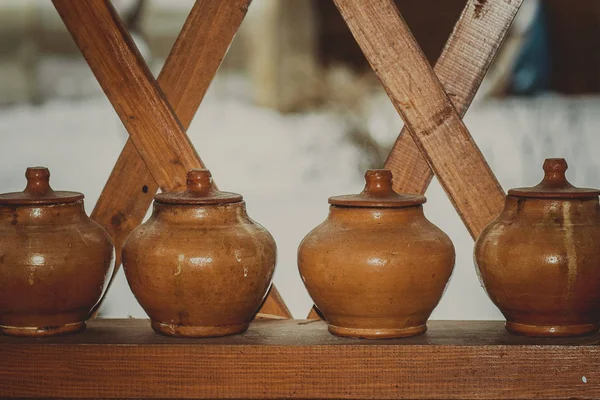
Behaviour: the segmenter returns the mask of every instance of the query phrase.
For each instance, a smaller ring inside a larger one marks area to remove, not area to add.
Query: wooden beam
[[[308,320],[317,320],[322,319],[316,306],[314,304],[307,317]]]
[[[510,26],[524,0],[489,0],[485,3],[478,0],[469,0],[434,69],[437,76],[443,85],[459,115],[464,116],[482,81],[509,30]],[[385,167],[394,173],[394,189],[400,192],[409,193],[424,194],[433,176],[426,159],[423,157],[407,129],[403,129],[385,163]]]
[[[397,110],[402,117],[417,146],[434,171],[444,189],[472,236],[477,236],[490,221],[501,211],[504,200],[504,192],[453,106],[392,0],[374,0],[367,2],[360,0],[334,0],[338,8]]]
[[[325,323],[291,320],[253,322],[246,334],[214,339],[171,338],[154,334],[147,320],[93,320],[83,334],[41,339],[0,337],[0,396],[22,398],[230,398],[417,399],[537,399],[600,398],[600,335],[547,339],[518,337],[506,332],[502,322],[432,321],[428,333],[412,338],[372,341],[339,338],[328,333]]]
[[[94,211],[91,216],[108,229],[114,239],[118,255],[126,237],[142,220],[159,186],[164,191],[182,190],[185,186],[185,177],[188,169],[205,167],[185,133],[191,121],[247,10],[250,0],[219,1],[215,0],[203,0],[196,3],[159,77],[160,88],[154,79],[110,2],[103,0],[91,0],[83,2],[73,2],[69,0],[52,0],[56,8],[130,135],[129,140],[117,162]]]

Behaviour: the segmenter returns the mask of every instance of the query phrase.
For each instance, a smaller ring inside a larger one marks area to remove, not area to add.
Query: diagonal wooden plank
[[[392,0],[373,0],[366,2],[359,0],[333,0],[337,6],[397,110],[402,117],[418,148],[427,160],[472,236],[477,236],[490,221],[500,212],[504,199],[504,192],[483,157],[415,40]]]
[[[118,251],[129,232],[141,222],[158,186],[165,190],[176,190],[184,186],[186,170],[203,166],[164,96],[169,96],[185,127],[189,125],[233,37],[247,10],[250,0],[221,1],[217,0],[203,0],[196,3],[175,45],[159,78],[167,93],[163,95],[109,1],[95,0],[84,2],[73,2],[66,0],[54,0],[54,4],[128,131],[131,139],[124,149],[101,196],[92,216],[109,230],[115,239]],[[270,296],[275,296],[265,304],[275,303],[285,318],[291,316],[274,287]],[[272,306],[268,313],[275,313]],[[147,165],[142,160],[151,160]]]
[[[128,132],[132,141],[160,188],[164,190],[176,190],[185,188],[185,176],[188,168],[199,168],[203,165],[175,115],[113,7],[108,0],[89,0],[85,1],[53,0],[54,5]]]
[[[78,334],[37,339],[0,336],[0,395],[4,399],[323,399],[478,399],[534,399],[539,400],[600,399],[600,345],[600,334],[568,338],[534,338],[512,335],[505,330],[501,321],[431,321],[427,334],[408,338],[379,340],[355,340],[331,335],[323,322],[292,321],[256,321],[245,334],[216,338],[163,338],[148,329],[148,320],[105,320],[91,321],[88,331]]]
[[[444,49],[434,68],[435,73],[443,85],[459,115],[464,116],[483,79],[502,43],[521,5],[524,0],[488,0],[484,3],[480,0],[469,0]],[[422,156],[407,129],[403,129],[385,163],[385,167],[394,173],[394,189],[401,192],[424,194],[433,176],[426,159]]]

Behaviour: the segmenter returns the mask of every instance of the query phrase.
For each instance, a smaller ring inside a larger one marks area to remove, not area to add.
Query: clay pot
[[[427,200],[423,196],[395,193],[392,188],[392,173],[388,170],[370,170],[365,174],[366,186],[362,194],[331,197],[329,214],[326,220],[307,235],[300,245],[298,252],[298,263],[301,276],[311,297],[329,324],[329,331],[335,335],[366,338],[391,338],[417,335],[426,331],[426,322],[441,298],[452,272],[455,258],[454,248],[448,236],[425,218],[422,205]]]
[[[83,194],[75,192],[53,191],[49,184],[50,173],[47,168],[35,167],[26,170],[27,186],[23,192],[2,194],[0,198],[0,286],[0,333],[22,336],[47,336],[77,331],[85,328],[85,320],[104,292],[111,267],[113,256],[113,247],[109,236],[104,229],[89,218],[84,211]]]
[[[230,335],[245,331],[269,289],[276,262],[276,246],[274,240],[267,230],[249,218],[241,194],[216,191],[213,185],[210,172],[206,170],[191,170],[187,177],[187,190],[179,193],[161,193],[156,196],[152,215],[148,221],[134,230],[125,242],[122,257],[124,267],[128,282],[137,299],[151,319],[153,329],[159,333],[175,336],[201,337]]]
[[[512,189],[507,194],[504,211],[482,233],[476,242],[474,254],[481,281],[489,296],[506,318],[506,328],[513,333],[531,336],[569,336],[590,333],[598,330],[600,322],[600,211],[598,197],[600,190],[576,188],[567,181],[565,175],[567,164],[564,159],[547,159],[544,164],[545,177],[539,185],[531,188]]]

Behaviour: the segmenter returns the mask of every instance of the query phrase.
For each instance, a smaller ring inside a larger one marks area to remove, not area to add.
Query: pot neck
[[[234,203],[218,205],[180,205],[160,203],[155,201],[153,207],[152,218],[162,221],[180,224],[195,223],[222,225],[228,225],[248,222],[249,218],[246,212],[246,206],[244,201]]]
[[[8,224],[16,226],[20,226],[24,224],[31,225],[49,225],[58,226],[64,224],[70,224],[77,223],[89,218],[85,212],[83,199],[72,203],[49,205],[8,205],[0,207],[0,224]]]
[[[372,223],[381,224],[390,223],[394,224],[403,223],[408,223],[416,220],[420,220],[425,218],[422,205],[398,208],[381,208],[359,207],[350,207],[330,206],[328,220],[332,222],[349,223],[356,223],[360,228],[360,224],[368,224]]]
[[[508,218],[533,219],[537,221],[548,218],[561,219],[567,213],[571,222],[584,223],[597,223],[600,216],[600,206],[598,198],[576,199],[543,199],[518,197],[509,195],[506,198],[505,206],[501,216]]]

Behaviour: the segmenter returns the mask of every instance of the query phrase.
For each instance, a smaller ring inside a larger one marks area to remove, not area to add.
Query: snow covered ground
[[[361,152],[345,135],[347,125],[339,113],[324,110],[288,116],[253,106],[244,95],[232,95],[231,80],[220,77],[211,88],[188,133],[221,188],[243,194],[247,202],[250,216],[269,229],[278,242],[279,261],[274,281],[295,317],[306,317],[312,303],[303,286],[296,267],[296,249],[303,236],[325,218],[328,209],[327,196],[358,192],[362,189]],[[27,166],[42,165],[51,168],[53,188],[81,191],[86,194],[86,209],[90,212],[126,139],[126,133],[107,100],[102,97],[74,100],[54,100],[41,106],[21,105],[0,109],[0,133],[3,139],[0,149],[0,192],[17,191],[24,187],[24,171]],[[565,157],[570,164],[569,177],[575,185],[600,187],[600,160],[594,155],[600,147],[600,137],[597,132],[600,121],[600,98],[569,99],[549,96],[541,98],[485,102],[474,105],[466,116],[466,123],[504,188],[536,184],[541,178],[541,165],[545,157]],[[456,268],[444,298],[432,316],[436,319],[500,319],[501,315],[489,300],[478,282],[472,260],[472,240],[438,184],[434,182],[428,192],[427,216],[450,235],[457,250]],[[403,125],[384,95],[380,94],[372,98],[372,112],[367,123],[381,142],[390,143]],[[119,274],[101,311],[105,317],[145,316],[130,292],[123,274]]]

